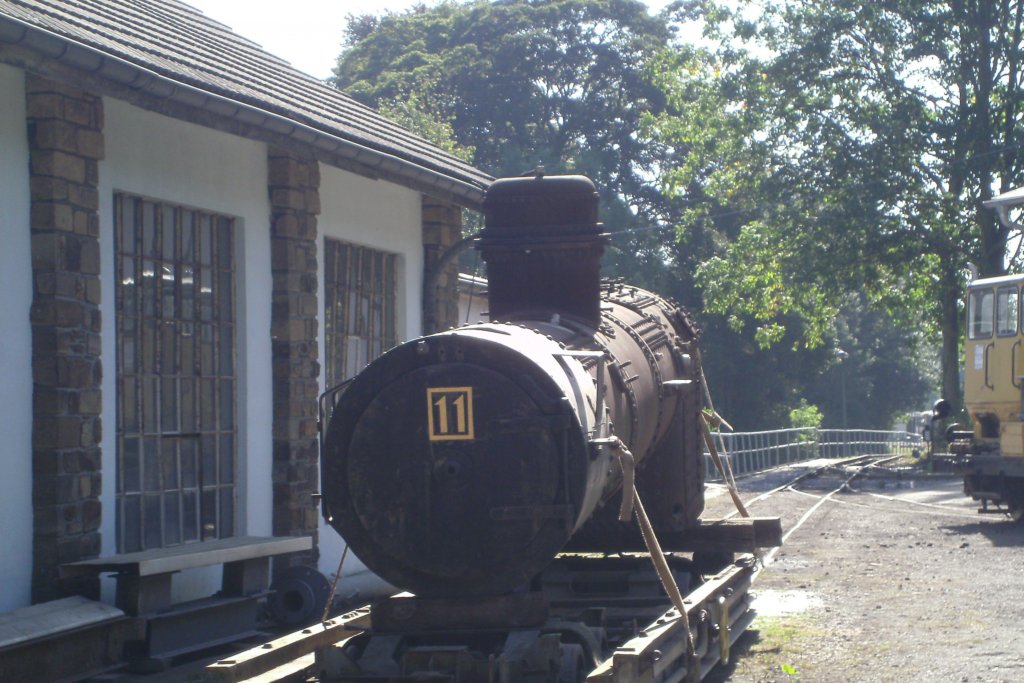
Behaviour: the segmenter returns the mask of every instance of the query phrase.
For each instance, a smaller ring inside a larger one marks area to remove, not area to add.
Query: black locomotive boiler
[[[467,598],[487,607],[491,597],[506,601],[544,593],[543,573],[561,551],[574,550],[593,557],[644,549],[635,527],[617,520],[624,475],[636,471],[636,487],[657,535],[668,549],[701,549],[704,480],[701,373],[697,330],[681,308],[648,291],[600,280],[600,259],[609,238],[598,219],[598,195],[592,182],[583,176],[547,176],[538,174],[494,181],[484,200],[485,226],[476,243],[487,266],[490,322],[469,325],[405,342],[380,356],[333,396],[330,420],[321,440],[323,514],[361,560],[383,579],[432,603],[430,625],[409,626],[417,633],[437,627],[437,616],[448,608],[464,617]],[[586,645],[586,669],[603,659],[599,644],[607,639],[603,623]],[[569,640],[585,640],[580,625]],[[512,610],[520,628],[524,610]]]

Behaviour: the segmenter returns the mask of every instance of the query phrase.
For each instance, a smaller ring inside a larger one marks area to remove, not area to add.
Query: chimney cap
[[[517,235],[598,234],[602,227],[598,220],[598,207],[599,197],[594,183],[584,175],[544,175],[543,167],[539,167],[528,176],[497,179],[487,190],[483,203],[486,225],[482,236],[505,238]]]

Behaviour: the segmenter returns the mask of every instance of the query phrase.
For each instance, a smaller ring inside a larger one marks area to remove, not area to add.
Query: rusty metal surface
[[[555,312],[576,317],[596,327],[600,319],[600,260],[608,238],[598,220],[598,195],[592,181],[582,176],[546,176],[540,172],[528,177],[498,179],[490,186],[484,201],[485,227],[477,241],[477,248],[487,265],[489,292],[489,312],[492,320],[503,321],[515,318],[533,317],[534,312]]]
[[[527,329],[483,325],[428,337],[395,348],[361,374],[339,399],[324,442],[323,500],[335,526],[363,562],[391,583],[423,596],[504,593],[528,581],[561,549],[588,503],[588,482],[606,470],[606,463],[592,461],[573,406],[563,398],[572,391],[570,379],[552,355],[560,346]]]
[[[488,222],[477,244],[488,261],[491,317],[505,322],[481,323],[405,342],[372,363],[339,395],[322,443],[323,514],[367,566],[390,583],[424,597],[493,595],[523,588],[577,534],[576,549],[615,551],[626,548],[637,533],[601,513],[621,489],[622,473],[605,438],[616,437],[636,457],[640,498],[650,502],[652,523],[657,533],[680,533],[697,525],[703,506],[703,459],[700,427],[701,377],[696,328],[679,306],[643,289],[600,281],[599,260],[606,238],[597,219],[597,196],[592,182],[580,176],[535,176],[495,181],[485,207]]]
[[[614,292],[621,303],[609,303],[608,324],[598,331],[565,320],[508,324],[479,324],[407,342],[369,366],[338,399],[323,447],[323,498],[332,523],[362,560],[391,583],[425,596],[501,593],[529,581],[622,485],[610,451],[587,443],[611,425],[641,463],[640,495],[653,502],[654,524],[659,533],[692,528],[703,507],[703,459],[699,439],[699,364],[688,354],[695,340],[670,317],[677,309],[653,294],[632,288]],[[624,540],[600,533],[586,536],[589,550],[623,548]],[[570,354],[573,349],[605,356],[606,363]],[[647,473],[642,463],[649,455],[659,463]]]

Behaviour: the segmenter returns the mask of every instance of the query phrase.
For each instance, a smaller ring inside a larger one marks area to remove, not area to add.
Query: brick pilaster
[[[447,249],[462,238],[462,214],[460,206],[428,196],[422,195],[422,226],[424,254],[425,289],[424,293],[423,330],[425,334],[449,328],[457,324],[459,319],[458,302],[458,268],[457,259],[453,259],[435,274],[439,259]],[[426,291],[434,285],[434,292]]]
[[[268,185],[271,203],[271,255],[273,284],[271,329],[273,361],[273,530],[275,535],[316,535],[318,515],[312,496],[318,490],[317,403],[319,389],[317,265],[317,216],[320,212],[318,163],[279,149],[269,151],[269,172]]]
[[[77,89],[29,75],[26,84],[30,152],[31,216],[30,222],[34,293],[31,315],[33,355],[33,502],[34,516],[32,601],[46,601],[58,596],[57,568],[60,564],[97,556],[100,550],[101,490],[101,349],[98,162],[104,155],[102,99]],[[89,594],[98,592],[98,582],[76,587]]]

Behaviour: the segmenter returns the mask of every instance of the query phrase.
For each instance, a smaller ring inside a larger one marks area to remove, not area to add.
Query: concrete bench
[[[199,542],[166,548],[121,554],[61,565],[61,578],[72,579],[114,573],[116,582],[115,605],[126,614],[144,619],[146,625],[145,654],[152,658],[162,658],[243,637],[255,630],[258,598],[267,593],[272,556],[311,550],[311,537],[254,537],[244,536]],[[172,577],[178,572],[202,567],[223,565],[221,591],[213,597],[172,605]]]
[[[266,591],[269,574],[269,561],[272,556],[309,550],[313,547],[311,537],[255,537],[243,536],[188,544],[87,560],[63,565],[60,569],[62,579],[112,573],[116,574],[117,590],[115,605],[132,616],[161,611],[171,606],[171,583],[173,574],[184,570],[223,564],[222,594],[226,596],[244,596]]]
[[[119,664],[123,645],[130,636],[133,625],[120,609],[81,597],[75,596],[21,608],[0,615],[0,681],[41,681],[83,677],[101,673]]]

